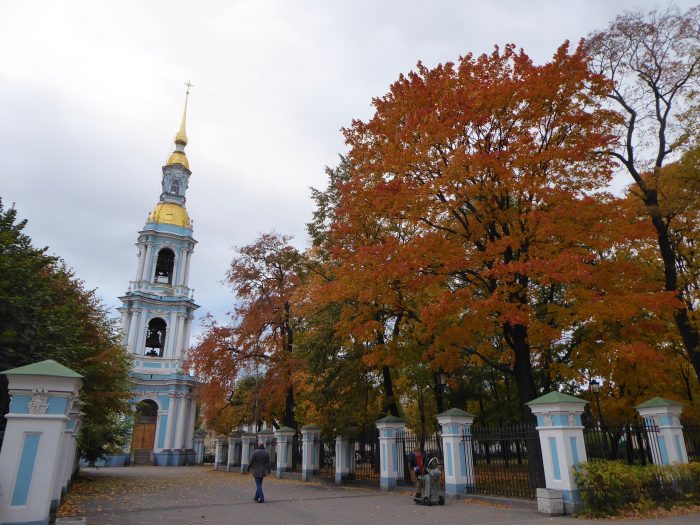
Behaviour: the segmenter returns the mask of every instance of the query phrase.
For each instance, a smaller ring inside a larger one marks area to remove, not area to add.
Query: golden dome
[[[184,152],[182,151],[175,150],[170,156],[165,164],[168,165],[180,164],[182,165],[189,170],[189,163],[187,158]]]
[[[149,215],[148,222],[154,222],[160,224],[169,224],[187,228],[191,227],[191,221],[185,208],[175,203],[160,202]]]

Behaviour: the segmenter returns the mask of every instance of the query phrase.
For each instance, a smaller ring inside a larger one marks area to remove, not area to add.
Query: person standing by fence
[[[265,450],[263,442],[259,442],[249,461],[248,470],[251,471],[255,479],[256,487],[256,491],[253,500],[258,503],[264,503],[264,496],[262,486],[263,478],[271,472],[270,465],[270,458],[269,453]]]

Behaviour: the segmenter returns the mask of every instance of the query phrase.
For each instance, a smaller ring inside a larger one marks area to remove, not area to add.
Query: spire
[[[166,164],[168,166],[176,164],[180,164],[189,170],[189,164],[184,149],[188,142],[186,134],[186,119],[189,90],[193,86],[189,81],[184,84],[187,86],[185,104],[180,128],[175,138],[175,150],[170,156]]]
[[[188,81],[184,84],[187,86],[185,104],[181,124],[180,128],[175,138],[175,143],[185,146],[187,145],[186,126],[186,121],[187,107],[189,92],[189,88],[194,86]]]

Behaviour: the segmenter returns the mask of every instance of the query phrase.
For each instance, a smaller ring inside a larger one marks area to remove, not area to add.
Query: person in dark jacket
[[[254,498],[253,498],[256,503],[264,503],[264,496],[262,486],[263,478],[271,472],[270,467],[270,458],[268,452],[265,450],[263,442],[259,442],[256,449],[251,456],[249,461],[248,470],[253,473],[256,485],[256,490]]]

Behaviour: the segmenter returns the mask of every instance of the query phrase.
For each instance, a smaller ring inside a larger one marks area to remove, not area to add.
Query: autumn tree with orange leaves
[[[225,279],[233,290],[236,301],[230,324],[225,326],[210,322],[197,345],[189,351],[188,362],[202,382],[201,395],[208,408],[207,414],[212,418],[226,412],[236,412],[236,397],[240,397],[241,387],[252,374],[256,381],[256,391],[252,400],[249,392],[245,397],[255,406],[249,411],[272,422],[281,421],[284,425],[294,428],[294,395],[291,376],[295,366],[292,350],[294,344],[295,322],[292,310],[292,295],[299,282],[298,266],[300,254],[289,243],[289,237],[273,233],[263,233],[254,243],[238,248],[238,255],[232,262]]]
[[[619,122],[617,115],[601,106],[611,84],[601,75],[592,73],[582,44],[572,51],[564,43],[549,63],[539,66],[512,45],[480,57],[466,56],[431,70],[419,63],[417,70],[399,78],[386,96],[374,100],[376,113],[368,122],[356,121],[344,132],[349,146],[350,180],[342,186],[338,221],[331,226],[332,251],[359,273],[363,268],[343,254],[343,242],[367,226],[365,218],[370,214],[378,228],[393,228],[394,233],[363,246],[364,254],[387,250],[380,266],[366,271],[427,293],[419,299],[413,335],[427,346],[425,355],[450,368],[473,358],[514,376],[524,419],[532,417],[524,403],[539,396],[532,369],[554,366],[557,346],[569,341],[597,317],[616,314],[613,300],[634,304],[636,309],[658,309],[658,298],[621,284],[616,266],[603,256],[619,242],[645,234],[633,221],[622,220],[616,198],[601,192],[611,180],[612,160],[598,152],[615,146],[614,126]],[[640,283],[630,264],[628,281]],[[397,240],[405,241],[398,251]]]

